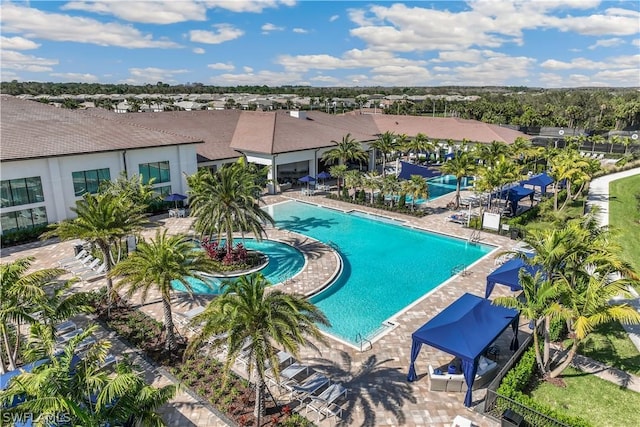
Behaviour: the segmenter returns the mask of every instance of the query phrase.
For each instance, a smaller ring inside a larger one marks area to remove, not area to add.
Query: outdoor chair
[[[69,270],[73,268],[78,268],[82,266],[85,266],[92,262],[95,258],[90,254],[86,254],[85,256],[78,260],[72,261],[65,264],[61,265],[61,269],[62,268]]]
[[[102,261],[98,258],[94,258],[89,264],[72,268],[70,268],[71,273],[75,276],[79,276],[79,275],[88,271],[93,271],[96,267],[101,268],[97,265]]]
[[[55,326],[55,331],[56,335],[63,335],[77,329],[77,327],[76,323],[70,320],[67,320],[60,323]]]
[[[83,249],[82,249],[79,253],[72,257],[65,258],[57,261],[58,265],[61,267],[68,264],[78,262],[82,259],[86,257],[88,254],[87,250]]]
[[[295,378],[301,376],[304,372],[305,376],[309,375],[309,369],[308,365],[302,364],[298,362],[294,362],[282,370],[279,375],[279,379],[277,381],[274,377],[268,378],[268,382],[280,388],[290,390],[286,387],[294,384],[298,384]]]
[[[313,396],[314,393],[324,386],[329,384],[330,382],[329,378],[317,372],[316,372],[299,384],[293,384],[284,386],[290,391],[290,400],[296,399],[301,404],[307,399]]]
[[[340,383],[334,383],[324,390],[320,395],[311,397],[311,401],[306,406],[306,412],[313,411],[317,413],[317,420],[320,421],[321,416],[328,416],[329,411],[324,412],[342,396],[346,397],[347,393],[347,389]]]
[[[84,272],[78,276],[83,282],[88,282],[102,277],[106,275],[106,265],[107,264],[103,263],[96,269]]]

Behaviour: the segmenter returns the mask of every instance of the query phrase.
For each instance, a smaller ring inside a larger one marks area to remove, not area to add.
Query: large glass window
[[[161,162],[155,162],[151,163],[139,164],[139,172],[143,180],[143,184],[148,184],[152,178],[154,184],[168,182],[171,180],[170,175],[169,161],[163,161]]]
[[[100,169],[83,171],[73,172],[72,174],[75,196],[81,196],[86,193],[96,194],[100,185],[103,181],[110,181],[110,172],[109,168]]]
[[[170,195],[172,192],[171,185],[167,186],[163,186],[155,187],[153,189],[159,196],[163,198],[166,196]]]
[[[10,180],[2,180],[0,186],[1,207],[17,206],[26,204],[42,202],[44,201],[44,196],[40,177],[31,177],[27,178],[23,178]]]
[[[45,207],[37,207],[39,208],[26,209],[10,212],[3,212],[0,216],[0,221],[3,233],[20,229],[29,228],[40,225],[45,225],[48,223],[46,211]]]

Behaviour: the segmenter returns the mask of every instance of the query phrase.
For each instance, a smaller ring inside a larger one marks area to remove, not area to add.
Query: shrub
[[[592,427],[587,421],[576,417],[569,416],[560,411],[556,410],[538,402],[523,392],[528,389],[538,380],[536,377],[537,367],[534,347],[530,347],[522,356],[517,365],[509,371],[502,381],[497,391],[498,397],[496,404],[500,413],[507,409],[511,409],[519,413],[518,408],[508,400],[500,398],[503,396],[511,399],[524,406],[568,425],[576,427]],[[524,418],[528,425],[544,425],[546,421],[545,418],[538,415],[534,412],[525,411]]]
[[[47,225],[42,225],[11,231],[7,231],[3,233],[0,237],[0,247],[6,247],[30,242],[37,241],[40,235],[47,229]]]

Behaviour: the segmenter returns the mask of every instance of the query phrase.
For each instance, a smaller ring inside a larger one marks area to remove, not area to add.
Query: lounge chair
[[[87,251],[87,250],[84,249],[79,252],[75,256],[62,259],[57,261],[58,265],[61,267],[68,264],[78,262],[82,259],[89,255]]]
[[[87,271],[79,275],[79,277],[83,282],[87,282],[104,276],[106,275],[106,265],[107,264],[103,263],[96,269]]]
[[[467,224],[468,220],[468,215],[465,213],[459,212],[451,215],[447,217],[447,220],[451,222],[462,224]]]
[[[60,323],[55,326],[55,331],[56,335],[63,335],[77,329],[77,327],[76,323],[70,320],[67,320]]]
[[[306,406],[306,412],[312,411],[316,412],[318,417],[317,421],[319,422],[322,416],[339,415],[330,411],[330,407],[342,396],[346,397],[347,393],[347,389],[340,383],[334,383],[324,390],[320,395],[311,397],[311,401]],[[339,406],[338,406],[340,415],[342,410]]]
[[[98,258],[93,258],[89,264],[72,268],[70,268],[71,273],[76,276],[80,276],[79,275],[88,271],[94,271],[95,268],[99,268],[98,265],[99,264],[101,260]]]
[[[322,387],[329,384],[330,380],[325,376],[316,372],[299,384],[294,384],[284,387],[290,390],[290,400],[297,399],[301,405],[306,399],[309,398]]]
[[[87,254],[87,255],[78,260],[69,262],[60,266],[60,267],[68,270],[75,267],[76,268],[83,266],[85,266],[92,262],[95,259],[91,254]]]
[[[269,382],[276,386],[287,389],[287,386],[294,384],[296,384],[295,378],[300,376],[304,372],[307,376],[309,372],[309,368],[307,365],[295,362],[280,371],[278,380],[275,379],[275,377],[268,378]]]

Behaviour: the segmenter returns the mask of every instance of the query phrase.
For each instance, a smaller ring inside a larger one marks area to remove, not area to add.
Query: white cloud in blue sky
[[[530,1],[516,0],[372,2],[354,1],[205,0],[5,1],[0,5],[0,69],[2,80],[39,81],[73,81],[140,84],[162,82],[171,84],[193,82],[225,86],[246,85],[381,86],[510,85],[554,87],[596,86],[640,86],[640,5],[639,1],[559,0]]]

